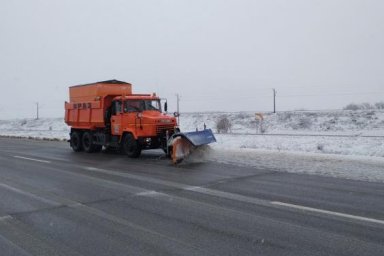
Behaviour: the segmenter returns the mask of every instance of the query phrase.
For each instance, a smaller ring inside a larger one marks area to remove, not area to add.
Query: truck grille
[[[171,124],[169,125],[158,125],[156,128],[156,134],[159,135],[165,135],[167,130],[169,131],[169,135],[173,134],[174,130],[174,126]]]

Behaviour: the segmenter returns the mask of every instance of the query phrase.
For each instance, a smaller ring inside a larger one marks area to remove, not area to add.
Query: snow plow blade
[[[197,148],[201,146],[216,142],[216,138],[215,138],[211,129],[207,129],[205,130],[193,132],[177,133],[172,136],[169,141],[169,145],[172,146],[172,154],[171,152],[172,162],[175,164],[179,163],[185,158],[189,155]]]

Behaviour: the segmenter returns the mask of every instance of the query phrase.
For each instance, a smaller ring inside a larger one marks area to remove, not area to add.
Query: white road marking
[[[79,202],[74,202],[67,205],[67,206],[72,208],[76,208],[85,206],[85,205]]]
[[[195,191],[199,191],[197,190],[202,189],[202,187],[196,186],[188,186],[183,188],[184,190]]]
[[[155,196],[161,194],[160,192],[154,191],[146,191],[138,193],[134,194],[137,196]]]
[[[12,219],[12,216],[8,215],[4,216],[0,216],[0,221],[4,221]]]
[[[57,206],[60,205],[60,204],[52,200],[47,199],[39,196],[35,194],[22,190],[8,185],[3,183],[0,183],[0,187],[2,187],[14,192],[33,198],[42,202],[47,203],[51,205]]]
[[[349,219],[359,220],[362,221],[375,223],[382,224],[384,225],[384,220],[382,220],[370,218],[354,215],[347,214],[343,213],[325,210],[309,207],[298,205],[274,201],[269,202],[274,205],[277,205],[286,207],[293,208],[305,211],[312,212],[320,213],[330,215],[341,217]]]
[[[194,186],[185,186],[187,187],[182,188],[187,191],[191,191],[207,195],[219,197],[231,200],[240,201],[240,202],[249,203],[262,206],[269,206],[270,202],[264,199],[261,199],[242,195],[223,191],[202,187]]]
[[[304,210],[308,212],[314,212],[346,218],[358,220],[367,222],[383,224],[384,226],[384,220],[375,219],[359,216],[324,210],[313,208],[297,205],[274,201],[270,201],[263,199],[256,198],[242,195],[208,188],[197,186],[192,186],[180,183],[169,181],[161,180],[149,177],[145,177],[138,175],[108,170],[92,167],[83,167],[84,169],[92,171],[99,172],[111,175],[129,178],[143,181],[156,184],[168,186],[184,190],[222,198],[263,206],[268,206],[275,205],[282,206]],[[157,195],[152,192],[143,191],[142,195],[152,196]]]
[[[92,167],[88,167],[80,166],[79,167],[89,171],[97,172],[115,176],[120,177],[128,178],[150,183],[162,185],[171,187],[176,188],[183,189],[189,185],[187,185],[170,181],[162,180],[150,177],[149,177],[138,175],[111,170],[104,169]]]
[[[15,158],[27,160],[39,162],[46,163],[51,163],[51,161],[44,160],[31,158],[19,156],[12,156]]]

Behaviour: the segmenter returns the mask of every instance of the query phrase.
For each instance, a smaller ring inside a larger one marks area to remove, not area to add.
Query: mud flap
[[[172,147],[172,152],[171,156],[172,158],[172,162],[175,164],[179,163],[185,158],[189,155],[197,148],[203,145],[206,145],[211,143],[216,142],[216,138],[215,138],[211,129],[202,130],[202,131],[179,133],[173,134],[169,140],[168,145]]]

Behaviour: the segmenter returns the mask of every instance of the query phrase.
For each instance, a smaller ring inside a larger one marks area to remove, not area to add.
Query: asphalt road
[[[67,143],[0,138],[0,255],[171,255],[384,255],[384,184],[349,180],[226,165],[209,162],[175,167],[157,152],[144,153],[140,159],[130,159],[122,155],[107,153],[88,154],[72,152]]]

